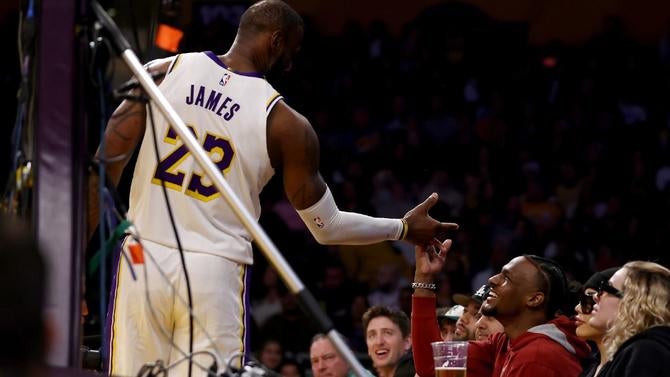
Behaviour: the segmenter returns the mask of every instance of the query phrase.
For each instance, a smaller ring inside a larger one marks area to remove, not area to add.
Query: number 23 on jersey
[[[179,170],[179,165],[191,155],[188,149],[183,143],[165,157],[161,159],[156,168],[152,181],[153,184],[161,185],[161,180],[164,180],[166,187],[178,191],[183,191],[184,185],[188,173],[188,178],[186,186],[185,194],[202,201],[206,202],[216,198],[220,195],[213,183],[205,184],[205,174],[199,171],[185,172]],[[226,139],[220,136],[207,132],[201,145],[220,171],[224,174],[229,170],[235,153],[232,144]],[[174,130],[170,127],[163,142],[173,145],[177,145],[178,140],[178,136]],[[199,138],[194,127],[190,125],[188,127],[197,139]]]

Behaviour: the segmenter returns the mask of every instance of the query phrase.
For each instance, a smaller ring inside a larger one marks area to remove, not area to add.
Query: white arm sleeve
[[[356,213],[339,211],[329,188],[327,188],[322,198],[316,203],[306,209],[296,211],[299,215],[319,244],[331,244],[356,245],[371,244],[388,240],[398,240],[403,230],[403,224],[401,219],[376,218]]]

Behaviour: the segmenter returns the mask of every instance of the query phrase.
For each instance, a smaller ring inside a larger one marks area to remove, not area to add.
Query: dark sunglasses
[[[597,295],[600,297],[604,291],[605,292],[614,296],[618,298],[623,298],[623,293],[619,290],[611,285],[608,281],[601,281],[597,289]]]
[[[582,292],[579,299],[579,303],[581,307],[581,312],[584,314],[591,314],[593,310],[595,303],[594,297],[595,293],[589,294]]]

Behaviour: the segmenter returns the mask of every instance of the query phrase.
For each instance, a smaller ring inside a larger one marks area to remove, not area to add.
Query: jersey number
[[[185,144],[181,144],[158,163],[152,181],[153,184],[161,185],[161,180],[165,181],[166,187],[178,191],[182,191],[187,172],[178,170],[179,165],[191,154]],[[210,157],[220,171],[224,174],[229,170],[234,154],[234,150],[231,144],[227,139],[213,134],[207,133],[202,144],[204,150],[209,153]],[[190,172],[185,194],[192,197],[206,202],[218,197],[220,195],[215,186],[211,183],[205,183],[205,178],[209,181],[202,172]],[[179,137],[171,127],[163,141],[169,144],[176,145]],[[188,126],[196,138],[199,138],[193,126]]]

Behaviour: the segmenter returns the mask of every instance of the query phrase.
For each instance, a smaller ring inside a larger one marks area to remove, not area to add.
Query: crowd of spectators
[[[582,45],[528,45],[527,24],[495,21],[474,7],[451,2],[428,9],[397,33],[391,33],[381,20],[364,26],[350,21],[340,35],[324,35],[306,18],[305,42],[290,74],[268,76],[290,105],[307,116],[321,140],[321,169],[341,209],[379,216],[399,217],[432,192],[440,194],[440,203],[430,212],[435,218],[460,224],[438,288],[437,307],[452,306],[454,293],[472,294],[512,258],[528,252],[557,260],[573,280],[585,281],[592,273],[636,259],[658,260],[667,264],[670,233],[670,112],[666,105],[670,92],[670,38],[662,38],[657,45],[642,45],[628,38],[625,28],[615,18],[607,21],[601,33]],[[280,182],[273,181],[262,195],[262,225],[358,355],[366,360],[366,342],[361,317],[370,306],[379,305],[400,309],[410,316],[414,249],[401,241],[367,246],[325,247],[316,243],[281,192]],[[317,330],[283,286],[273,268],[257,252],[252,286],[253,348],[260,357],[265,352],[301,366],[300,373],[308,372],[310,340]],[[223,20],[213,19],[206,25],[193,24],[180,50],[223,53],[236,31]],[[279,369],[284,363],[273,358],[272,365]]]
[[[290,104],[308,117],[321,139],[321,169],[341,209],[397,218],[432,192],[440,193],[440,204],[430,212],[438,219],[460,223],[438,292],[438,307],[452,305],[453,293],[471,294],[513,257],[527,252],[555,259],[572,278],[584,282],[592,273],[636,259],[649,259],[667,263],[670,234],[670,116],[667,106],[670,57],[663,38],[658,45],[641,45],[629,39],[622,25],[615,18],[607,21],[602,32],[583,45],[528,45],[523,24],[500,23],[465,5],[448,4],[425,12],[394,36],[381,21],[365,27],[351,22],[340,36],[323,36],[307,20],[304,46],[291,74],[269,78]],[[262,224],[357,353],[366,351],[360,316],[370,305],[385,305],[411,312],[412,247],[399,242],[368,246],[326,247],[316,244],[275,183],[264,191]],[[255,345],[269,336],[279,340],[285,353],[306,354],[311,334],[296,336],[295,328],[307,329],[305,317],[261,255],[257,254],[254,277]],[[195,33],[185,44],[188,50],[209,50],[208,40]]]

